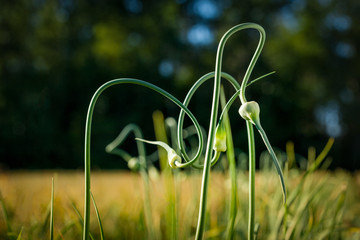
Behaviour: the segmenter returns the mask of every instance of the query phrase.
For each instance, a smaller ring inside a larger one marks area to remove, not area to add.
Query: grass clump
[[[255,215],[257,216],[255,224],[260,223],[256,239],[347,239],[354,240],[360,237],[360,195],[358,191],[360,187],[360,176],[339,170],[332,172],[317,169],[302,180],[306,172],[302,169],[291,168],[285,177],[289,195],[286,222],[283,217],[285,212],[282,200],[281,191],[277,185],[278,180],[274,169],[266,168],[256,172],[256,182]],[[119,171],[95,171],[92,176],[93,180],[92,191],[99,206],[105,239],[149,239],[145,216],[143,181],[139,174]],[[0,176],[0,185],[8,215],[8,220],[16,240],[22,228],[22,239],[49,239],[49,221],[45,222],[51,185],[42,179],[51,179],[52,173],[42,172],[8,172]],[[82,235],[82,216],[80,208],[83,207],[81,186],[83,186],[82,172],[58,172],[54,202],[54,239],[79,239]],[[211,175],[208,201],[206,229],[203,236],[207,239],[227,239],[231,204],[231,188],[229,172],[219,164]],[[197,223],[196,219],[198,208],[199,195],[193,193],[200,189],[201,175],[196,172],[181,171],[173,180],[179,190],[176,196],[178,210],[177,221],[177,239],[190,239],[194,237]],[[165,188],[166,179],[161,174],[159,178],[150,178],[153,221],[156,236],[164,240],[170,235],[165,231],[171,228],[171,222],[164,217],[171,214]],[[247,239],[248,197],[248,174],[237,167],[236,214],[232,234],[233,239]],[[0,239],[10,239],[2,211],[1,209],[0,226]],[[101,239],[98,223],[95,219],[90,226],[91,238]],[[301,181],[303,182],[300,194],[294,194]],[[263,154],[262,161],[272,161]],[[280,152],[279,156],[286,157],[286,153]],[[290,205],[293,194],[297,196]],[[72,205],[78,208],[78,216]],[[92,214],[97,215],[92,207]],[[36,196],[36,201],[31,200]],[[283,158],[279,157],[281,163]]]

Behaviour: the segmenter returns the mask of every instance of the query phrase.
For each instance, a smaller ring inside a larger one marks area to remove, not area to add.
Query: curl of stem
[[[129,134],[133,132],[136,138],[143,138],[143,135],[141,129],[135,124],[129,124],[125,126],[125,127],[115,139],[105,147],[106,152],[119,155],[123,157],[124,159],[128,161],[130,159],[126,153],[120,149],[116,149],[127,137]],[[145,156],[146,156],[146,152],[144,144],[141,142],[136,141],[139,154],[139,160],[142,168],[146,169],[147,167]]]
[[[264,45],[266,37],[265,31],[260,25],[252,23],[249,23],[246,28],[252,28],[258,30],[259,34],[260,32],[260,37],[258,45],[252,58],[245,74],[241,85],[240,96],[241,102],[244,103],[246,102],[245,91],[246,88],[248,84],[248,81],[252,72],[253,69],[259,57]]]
[[[186,112],[194,124],[198,132],[199,142],[200,142],[197,156],[201,154],[203,137],[200,126],[197,121],[193,114],[189,111],[187,107],[182,104],[178,99],[164,90],[150,83],[140,80],[128,78],[122,78],[118,79],[112,80],[100,86],[94,94],[91,100],[89,105],[86,119],[85,134],[85,142],[84,153],[85,157],[84,161],[85,175],[85,192],[84,215],[83,240],[87,240],[89,236],[90,216],[90,198],[91,200],[90,191],[90,170],[91,166],[90,161],[91,131],[92,121],[93,114],[96,102],[103,91],[112,86],[120,84],[133,84],[142,86],[148,88],[157,92],[164,96],[173,102]]]
[[[196,168],[201,168],[204,166],[202,165],[192,164],[199,158],[193,158],[191,161],[185,150],[183,138],[183,125],[185,113],[182,109],[179,114],[178,123],[177,134],[178,140],[178,144],[182,155],[186,163],[182,164],[181,168],[182,167],[185,167],[189,165],[191,165]],[[191,99],[198,88],[205,82],[210,79],[214,78],[215,74],[215,72],[211,72],[204,75],[197,80],[191,88],[186,96],[184,101],[183,104],[187,107],[191,100]],[[224,78],[227,80],[233,85],[235,89],[240,89],[240,84],[230,75],[226,73],[222,72],[220,76]],[[213,158],[214,161],[217,158]]]

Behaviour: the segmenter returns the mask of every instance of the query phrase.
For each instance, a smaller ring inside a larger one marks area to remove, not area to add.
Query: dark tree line
[[[0,167],[7,169],[30,168],[82,168],[85,115],[92,94],[103,83],[114,78],[127,77],[142,79],[158,85],[182,99],[195,80],[214,69],[216,49],[221,35],[232,26],[245,22],[256,22],[263,26],[268,34],[264,50],[251,78],[273,71],[277,73],[253,85],[248,93],[249,99],[257,100],[261,107],[261,117],[270,139],[277,148],[284,149],[287,141],[294,141],[296,153],[306,156],[308,147],[314,146],[319,152],[330,136],[335,136],[335,144],[331,153],[334,167],[342,167],[352,170],[360,168],[360,96],[359,92],[360,60],[359,49],[360,39],[360,4],[355,0],[344,1],[326,0],[303,0],[285,1],[281,0],[235,1],[192,0],[156,1],[127,0],[122,1],[22,0],[1,2],[0,11]],[[102,168],[125,167],[122,162],[104,152],[105,145],[115,137],[127,123],[134,122],[142,127],[147,139],[154,139],[151,114],[159,108],[167,116],[178,117],[178,107],[145,89],[132,86],[118,86],[108,91],[99,100],[94,118],[93,141],[93,164]],[[258,40],[256,31],[245,31],[230,40],[225,50],[223,69],[241,81]],[[212,82],[208,83],[195,95],[190,107],[207,129]],[[237,114],[238,103],[230,112],[234,129],[236,147],[247,151],[245,126]],[[226,85],[226,93],[229,97],[234,91]],[[258,152],[265,150],[259,140]]]

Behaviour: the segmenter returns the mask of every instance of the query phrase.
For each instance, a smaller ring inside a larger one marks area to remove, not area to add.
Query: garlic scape
[[[273,162],[275,166],[280,179],[282,190],[284,204],[286,201],[286,189],[283,174],[279,163],[275,153],[269,141],[265,132],[260,123],[260,117],[259,119],[260,112],[260,108],[257,102],[253,101],[249,101],[251,102],[246,102],[242,104],[239,110],[239,113],[242,118],[250,122],[255,125],[259,132],[268,151],[272,158]]]
[[[168,156],[168,162],[171,168],[177,168],[181,167],[181,157],[177,154],[175,150],[165,143],[160,141],[150,141],[138,138],[135,138],[135,140],[144,142],[146,143],[155,145],[163,147],[167,152]]]

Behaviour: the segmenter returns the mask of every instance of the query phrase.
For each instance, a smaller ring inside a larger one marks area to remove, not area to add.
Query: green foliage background
[[[334,159],[332,167],[342,167],[352,170],[360,168],[360,107],[359,81],[360,63],[360,3],[356,0],[339,1],[331,0],[296,0],[292,1],[274,0],[233,1],[193,0],[168,0],[152,1],[130,0],[118,1],[21,0],[17,1],[2,1],[0,11],[0,168],[83,168],[83,144],[85,117],[89,101],[95,90],[103,83],[114,78],[127,77],[142,79],[158,85],[181,99],[196,79],[208,72],[213,71],[217,44],[222,34],[232,26],[245,22],[256,22],[264,27],[268,36],[263,52],[253,74],[253,78],[274,70],[276,74],[251,86],[248,99],[258,100],[261,107],[262,122],[273,145],[284,150],[286,141],[294,141],[296,152],[306,155],[308,146],[322,147],[330,136],[335,136],[335,143],[331,154]],[[176,106],[145,89],[132,86],[121,86],[109,90],[99,100],[94,118],[93,141],[93,165],[103,168],[124,168],[123,164],[105,153],[104,148],[120,131],[127,123],[134,122],[143,127],[146,139],[154,139],[151,115],[158,108],[167,116],[178,117],[178,110]],[[223,69],[241,80],[257,43],[258,36],[254,30],[240,33],[230,40],[225,50]],[[212,91],[210,82],[195,96],[190,108],[207,129]],[[237,113],[237,106],[231,109],[230,114],[234,128],[234,143],[239,149],[246,150],[245,124]],[[197,27],[206,31],[191,38],[190,32]],[[258,151],[264,150],[259,138]],[[226,91],[228,96],[233,93],[230,87]],[[134,144],[129,141],[128,148]]]

